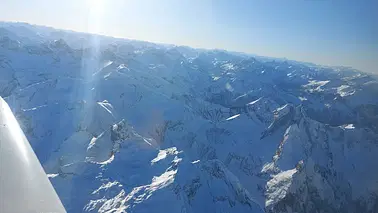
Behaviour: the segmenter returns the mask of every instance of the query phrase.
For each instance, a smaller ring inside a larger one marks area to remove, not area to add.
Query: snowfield
[[[212,212],[266,212],[277,213],[322,212],[378,213],[378,82],[376,77],[350,68],[334,68],[280,60],[258,60],[246,54],[236,54],[218,50],[200,50],[182,46],[164,45],[66,31],[20,23],[0,23],[0,95],[9,104],[68,212],[100,212],[104,213],[147,212],[205,213]]]

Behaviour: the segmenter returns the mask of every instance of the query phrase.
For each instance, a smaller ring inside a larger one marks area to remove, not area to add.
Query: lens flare
[[[87,2],[89,2],[91,14],[92,13],[96,15],[100,15],[103,11],[104,4],[104,0],[90,0]]]

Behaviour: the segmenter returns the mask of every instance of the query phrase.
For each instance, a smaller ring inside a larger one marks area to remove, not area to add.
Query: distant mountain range
[[[282,59],[276,59],[220,50],[200,50],[182,46],[166,45],[80,33],[21,23],[0,22],[0,94],[11,107],[68,212],[178,212],[182,213],[235,212],[320,212],[378,212],[378,98],[378,84],[377,77],[346,67],[328,67]]]

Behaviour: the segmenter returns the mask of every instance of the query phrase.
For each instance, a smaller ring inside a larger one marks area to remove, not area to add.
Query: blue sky
[[[328,65],[340,65],[351,66],[369,72],[378,72],[378,4],[377,0],[223,0],[60,0],[0,0],[0,20],[7,21],[19,21],[71,30],[98,33],[118,37],[122,37],[155,42],[185,45],[204,48],[216,48],[257,54],[266,56],[279,57]]]

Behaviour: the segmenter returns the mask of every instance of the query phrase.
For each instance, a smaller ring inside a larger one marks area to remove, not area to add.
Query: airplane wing
[[[0,213],[64,213],[66,212],[60,200],[29,143],[7,103],[0,97]]]

